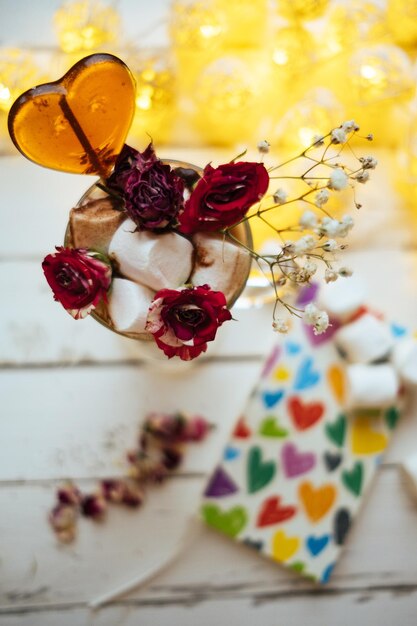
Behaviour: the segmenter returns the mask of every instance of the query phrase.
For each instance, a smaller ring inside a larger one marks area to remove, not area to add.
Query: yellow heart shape
[[[300,546],[301,540],[297,537],[291,537],[287,536],[283,530],[279,530],[274,534],[272,542],[272,555],[275,560],[280,561],[286,561],[294,555],[298,550]]]
[[[344,372],[340,366],[336,365],[333,365],[329,367],[327,374],[328,382],[331,389],[335,398],[339,404],[343,404],[345,399],[345,376]]]
[[[357,416],[353,422],[351,439],[352,443],[352,451],[356,454],[373,454],[383,452],[387,445],[388,441],[386,435],[372,429],[373,421],[371,417]]]
[[[274,379],[278,380],[279,381],[285,381],[289,379],[290,375],[290,373],[286,367],[281,365],[282,366],[277,367],[274,372],[273,375]]]

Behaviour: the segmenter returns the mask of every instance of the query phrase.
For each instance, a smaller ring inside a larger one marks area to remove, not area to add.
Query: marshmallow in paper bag
[[[345,372],[347,385],[346,396],[346,407],[350,409],[363,408],[388,407],[396,403],[400,386],[398,377],[393,367],[389,363],[369,365],[359,363],[347,365]]]
[[[402,381],[410,385],[417,385],[417,341],[411,338],[407,338],[396,342],[392,354],[392,362],[398,373]]]
[[[331,283],[322,285],[319,292],[317,303],[319,307],[327,312],[330,317],[342,322],[348,319],[364,305],[366,301],[366,291],[362,281],[354,277],[351,277]]]
[[[370,314],[366,313],[353,322],[346,324],[336,332],[335,337],[336,344],[342,351],[346,359],[352,363],[369,363],[383,358],[388,356],[393,346],[394,341],[388,326],[383,322]]]

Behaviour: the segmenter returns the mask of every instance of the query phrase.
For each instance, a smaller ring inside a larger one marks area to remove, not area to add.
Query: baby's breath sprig
[[[348,213],[340,219],[334,218],[328,206],[334,194],[350,188],[352,193],[354,206],[358,209],[362,206],[356,199],[355,188],[357,183],[364,184],[370,179],[370,171],[377,167],[377,160],[372,156],[357,156],[351,145],[352,140],[361,130],[354,120],[348,120],[324,135],[314,137],[313,142],[299,154],[268,169],[270,179],[279,181],[277,188],[263,197],[254,210],[244,216],[235,226],[255,218],[260,219],[271,231],[271,235],[279,240],[273,253],[264,254],[245,246],[271,284],[275,297],[272,327],[277,332],[286,333],[290,327],[286,313],[302,317],[307,324],[312,325],[316,335],[324,332],[330,323],[327,313],[318,309],[315,305],[309,305],[303,310],[294,306],[289,300],[288,288],[308,284],[317,271],[319,262],[324,265],[324,281],[329,283],[351,275],[352,271],[346,267],[336,268],[337,253],[345,248],[345,244],[338,241],[347,237],[354,224],[353,218]],[[305,210],[297,223],[281,228],[275,227],[271,218],[288,205],[305,206]],[[257,145],[262,160],[269,151],[270,144],[265,139]],[[225,236],[239,243],[230,227],[223,230]],[[301,188],[291,195],[291,187],[297,180]],[[372,141],[372,133],[361,139]],[[296,233],[298,238],[288,239]],[[283,310],[284,316],[278,314]]]

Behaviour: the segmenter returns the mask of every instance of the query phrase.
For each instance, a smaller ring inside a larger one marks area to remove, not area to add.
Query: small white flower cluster
[[[322,219],[316,230],[317,234],[324,236],[327,236],[332,238],[337,237],[345,238],[353,227],[354,223],[353,218],[347,214],[342,217],[340,221],[336,219],[327,216]]]
[[[333,169],[333,170],[329,178],[328,188],[336,191],[340,191],[347,188],[349,182],[349,178],[346,172],[341,167],[337,167]]]
[[[342,267],[337,270],[334,269],[329,267],[325,271],[325,282],[328,283],[335,282],[339,277],[348,277],[352,276],[353,272],[350,268],[346,267]]]
[[[288,198],[288,194],[287,193],[284,189],[280,188],[274,192],[273,197],[274,202],[279,205],[285,204]]]
[[[303,319],[306,324],[312,326],[314,330],[314,334],[318,335],[325,332],[329,326],[329,318],[327,313],[317,308],[317,307],[314,303],[310,303],[305,307],[304,312]]]
[[[270,143],[264,139],[257,144],[257,148],[258,150],[261,154],[265,154],[269,153],[270,147]]]
[[[273,321],[272,326],[274,332],[285,334],[287,333],[289,329],[289,325],[287,321],[281,318],[277,318]]]

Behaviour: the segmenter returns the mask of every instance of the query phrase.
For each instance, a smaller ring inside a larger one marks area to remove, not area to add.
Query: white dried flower
[[[307,273],[309,277],[313,276],[316,273],[317,269],[317,265],[315,262],[308,260],[304,265],[303,270]]]
[[[257,147],[258,151],[262,154],[265,154],[269,152],[270,146],[269,142],[265,140],[261,140],[257,145]]]
[[[330,193],[327,189],[320,189],[315,196],[314,201],[315,205],[320,208],[329,201]]]
[[[310,303],[305,307],[303,319],[306,324],[314,327],[314,334],[321,334],[327,329],[329,325],[329,321],[328,314],[324,311],[318,309],[314,303]]]
[[[306,211],[301,217],[299,221],[299,225],[304,229],[314,228],[316,226],[317,222],[317,216],[311,211]]]
[[[318,147],[324,145],[324,137],[321,135],[314,135],[312,142],[312,145],[316,147]]]
[[[369,171],[367,170],[362,170],[362,171],[358,173],[355,177],[355,180],[360,183],[363,184],[364,184],[369,180],[370,176]]]
[[[294,250],[297,255],[301,255],[311,251],[316,247],[317,243],[315,238],[311,235],[305,235],[298,240],[294,244]]]
[[[282,188],[278,188],[274,193],[273,195],[273,199],[276,204],[280,205],[284,204],[287,200],[288,196],[287,192],[283,189]]]
[[[359,131],[360,129],[359,125],[353,120],[349,120],[342,123],[341,128],[347,133],[349,133],[353,131]]]
[[[342,190],[346,188],[348,184],[348,177],[344,170],[340,168],[335,168],[330,176],[328,186],[329,188],[337,191]]]
[[[367,157],[363,157],[359,158],[360,163],[361,162],[363,169],[375,169],[378,163],[377,159],[371,156],[365,156]]]
[[[295,244],[293,241],[287,240],[284,244],[282,248],[282,252],[284,256],[287,255],[291,255],[295,254]]]
[[[274,332],[278,332],[284,334],[288,333],[289,327],[289,326],[287,322],[281,318],[278,318],[273,321],[272,325]]]
[[[331,132],[331,143],[336,144],[342,144],[346,142],[347,138],[346,133],[344,129],[340,127],[340,128],[333,129]]]
[[[353,273],[353,271],[351,268],[347,267],[344,266],[344,267],[339,268],[338,273],[341,277],[351,277]]]
[[[333,239],[328,239],[322,246],[323,250],[328,251],[326,252],[331,252],[335,251],[339,249],[339,244]]]
[[[320,232],[330,237],[337,237],[339,234],[340,226],[340,222],[334,218],[326,217],[322,219],[320,228]]]
[[[354,225],[354,221],[352,217],[350,215],[346,214],[347,215],[344,215],[340,223],[339,228],[338,236],[344,238],[342,237],[346,237]]]
[[[335,270],[328,268],[325,270],[325,282],[328,283],[334,282],[338,279],[339,275]]]

